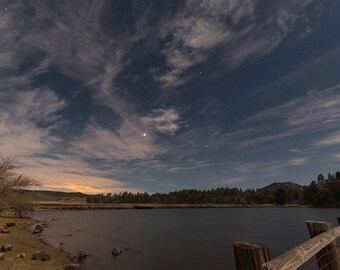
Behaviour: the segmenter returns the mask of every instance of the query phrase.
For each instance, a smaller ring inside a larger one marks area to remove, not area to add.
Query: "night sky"
[[[92,193],[129,191],[166,192],[187,188],[206,189],[221,187],[260,188],[273,182],[290,181],[307,185],[321,173],[333,173],[340,168],[340,0],[270,0],[150,1],[5,1],[0,2],[0,143],[0,153],[15,157],[20,170],[45,182],[43,189]]]

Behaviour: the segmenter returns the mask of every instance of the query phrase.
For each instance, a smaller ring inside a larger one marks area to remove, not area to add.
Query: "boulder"
[[[13,222],[8,222],[10,223],[6,223],[6,227],[14,227],[16,224]]]
[[[3,228],[5,229],[1,229],[1,233],[10,233],[10,229],[8,228]]]
[[[13,247],[12,244],[7,244],[3,245],[0,249],[1,252],[6,252],[11,251]]]
[[[4,254],[5,253],[0,253],[0,261],[5,259]]]
[[[67,265],[64,269],[65,270],[80,270],[81,268],[79,264],[71,264]]]
[[[38,251],[34,253],[32,257],[33,260],[46,261],[52,260],[51,259],[51,254],[48,253],[43,251]]]
[[[86,252],[83,250],[78,250],[78,259],[85,259],[87,256]]]
[[[112,254],[116,256],[121,254],[122,252],[122,250],[117,246],[118,247],[114,247],[112,250]]]
[[[35,226],[35,231],[34,229],[33,233],[42,233],[43,231],[43,227],[42,226],[38,224],[38,225]]]

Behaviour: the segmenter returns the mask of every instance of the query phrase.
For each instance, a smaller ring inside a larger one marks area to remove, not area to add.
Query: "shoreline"
[[[0,260],[0,268],[10,270],[37,270],[35,269],[44,270],[64,270],[66,266],[72,263],[70,255],[66,252],[58,247],[47,244],[38,236],[41,234],[33,234],[29,229],[29,227],[39,222],[34,219],[30,218],[0,217],[0,227],[3,228],[6,223],[13,222],[17,225],[9,229],[11,229],[10,233],[0,233],[0,247],[6,244],[10,244],[14,247],[9,252],[3,252],[4,256],[4,260]],[[42,251],[51,254],[51,260],[47,261],[40,261],[32,259],[33,254],[38,251]],[[15,256],[22,253],[26,254],[25,258],[14,259]]]
[[[58,202],[38,202],[36,211],[51,210],[97,210],[126,209],[190,209],[195,208],[199,209],[204,208],[294,208],[307,208],[311,206],[305,205],[294,204],[290,205],[276,205],[272,204],[254,205],[243,205],[221,204],[135,204],[92,204],[80,203]]]

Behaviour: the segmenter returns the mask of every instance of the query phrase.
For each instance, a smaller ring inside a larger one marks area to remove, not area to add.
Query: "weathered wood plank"
[[[319,269],[328,270],[339,270],[340,268],[340,258],[338,249],[336,241],[333,241],[315,255],[318,263]],[[330,231],[333,227],[331,223],[316,221],[307,221],[307,225],[309,232],[311,238],[315,237],[326,231]]]
[[[340,236],[340,226],[323,233],[305,242],[286,252],[270,261],[265,263],[261,266],[261,270],[294,270],[301,266],[311,258],[317,253],[336,239]]]
[[[235,262],[236,270],[260,270],[261,265],[266,262],[270,260],[271,257],[269,248],[266,246],[259,243],[244,241],[237,241],[233,243],[234,249]]]

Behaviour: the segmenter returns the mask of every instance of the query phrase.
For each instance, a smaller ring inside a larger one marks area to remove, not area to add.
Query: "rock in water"
[[[43,231],[43,227],[42,226],[38,224],[38,225],[35,226],[35,231],[34,229],[33,233],[42,233]]]
[[[32,257],[33,260],[46,261],[52,260],[51,259],[51,254],[50,254],[46,252],[38,251],[34,253]]]
[[[49,224],[46,222],[42,222],[44,223],[41,223],[41,225],[44,229],[45,228],[49,227]]]
[[[116,256],[121,254],[122,252],[122,250],[118,247],[114,247],[112,250],[112,254]]]
[[[64,269],[65,270],[80,270],[81,269],[79,264],[71,264],[67,265]]]
[[[8,222],[10,223],[6,223],[6,227],[14,227],[16,224],[13,222]]]
[[[11,251],[13,247],[12,244],[6,244],[2,246],[0,250],[2,252],[6,252]]]
[[[87,256],[86,252],[83,250],[79,250],[78,253],[78,259],[85,259]]]
[[[0,261],[5,259],[4,254],[2,253],[0,253]]]
[[[1,228],[1,233],[10,233],[10,229],[6,228],[2,229]]]

